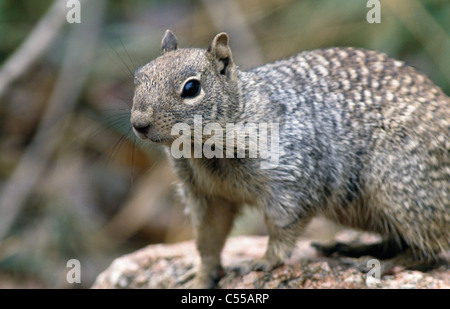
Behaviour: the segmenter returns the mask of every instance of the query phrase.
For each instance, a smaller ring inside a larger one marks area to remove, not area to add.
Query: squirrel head
[[[229,39],[227,34],[223,32],[215,36],[207,49],[189,48],[178,48],[178,40],[171,31],[167,30],[161,44],[161,55],[136,71],[134,77],[135,88],[131,113],[131,124],[136,135],[143,139],[148,139],[157,143],[170,144],[176,137],[171,135],[171,129],[177,123],[185,123],[193,127],[194,116],[201,116],[203,126],[210,122],[216,122],[222,124],[233,122],[233,118],[239,98],[237,69],[233,60],[231,50],[228,43]]]

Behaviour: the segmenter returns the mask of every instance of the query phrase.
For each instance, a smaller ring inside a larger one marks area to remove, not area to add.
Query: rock
[[[267,241],[267,237],[257,237],[241,236],[228,239],[222,255],[225,274],[218,284],[218,288],[267,288],[271,289],[278,288],[407,288],[450,288],[450,270],[448,262],[428,272],[405,270],[384,277],[380,280],[369,278],[356,269],[350,266],[341,259],[320,257],[310,245],[311,241],[307,240],[299,240],[291,258],[282,266],[269,273],[255,271],[242,276],[233,267],[240,265],[243,261],[263,256]],[[135,252],[118,258],[102,273],[96,279],[93,288],[185,288],[188,284],[180,280],[186,273],[191,272],[200,261],[193,241],[167,245],[151,245]]]

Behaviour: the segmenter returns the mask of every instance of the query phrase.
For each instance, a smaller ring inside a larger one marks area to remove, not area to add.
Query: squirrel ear
[[[228,44],[229,38],[227,33],[223,32],[216,35],[212,40],[207,50],[211,56],[219,73],[228,77],[230,77],[235,71],[232,57],[232,53],[230,48]]]
[[[177,38],[176,37],[171,30],[166,30],[165,34],[162,40],[161,47],[161,54],[165,54],[166,52],[176,50],[178,46]]]

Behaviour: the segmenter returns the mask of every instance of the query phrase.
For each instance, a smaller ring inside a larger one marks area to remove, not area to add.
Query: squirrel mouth
[[[161,138],[147,137],[147,139],[156,144],[172,144],[170,143],[174,140],[171,138]]]
[[[136,136],[140,139],[144,140],[148,140],[156,144],[169,144],[173,141],[173,137],[172,136],[168,137],[162,137],[152,132],[140,132],[134,128],[133,129],[133,130]]]
[[[148,134],[142,139],[151,141],[152,143],[164,145],[169,145],[173,142],[173,138],[171,137],[165,137],[155,136]]]

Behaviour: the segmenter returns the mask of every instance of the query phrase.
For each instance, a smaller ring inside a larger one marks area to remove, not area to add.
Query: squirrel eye
[[[190,79],[192,80],[188,80],[183,87],[181,94],[181,97],[184,98],[192,98],[197,96],[200,92],[201,86],[200,87],[200,82],[196,79]]]

